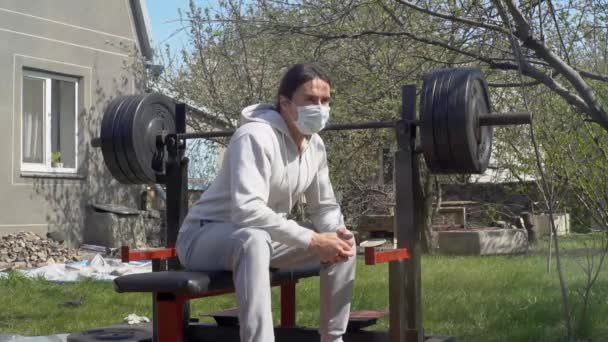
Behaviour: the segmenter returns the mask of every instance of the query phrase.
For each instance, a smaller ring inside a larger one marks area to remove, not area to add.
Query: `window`
[[[32,71],[24,70],[22,96],[22,171],[75,173],[77,164],[77,134],[78,80],[74,78]]]

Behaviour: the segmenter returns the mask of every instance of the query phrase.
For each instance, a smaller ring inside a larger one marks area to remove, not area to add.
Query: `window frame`
[[[76,174],[78,170],[78,136],[79,132],[78,130],[79,78],[55,74],[51,72],[47,72],[24,69],[22,77],[21,98],[21,122],[20,133],[21,137],[20,142],[20,157],[21,171],[25,172],[56,173],[71,174]],[[74,99],[75,103],[74,118],[74,143],[75,149],[74,168],[64,167],[52,167],[52,150],[51,134],[52,114],[52,80],[68,81],[74,83]],[[23,80],[26,78],[39,79],[44,81],[44,127],[43,131],[44,139],[44,163],[29,163],[23,161],[23,144],[24,126],[23,117],[24,119],[23,106],[24,89]]]

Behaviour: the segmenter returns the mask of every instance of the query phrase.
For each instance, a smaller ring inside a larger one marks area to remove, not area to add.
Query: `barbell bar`
[[[527,112],[497,112],[479,117],[479,126],[502,126],[526,124],[531,123],[531,113]],[[372,129],[395,128],[398,122],[396,119],[392,121],[369,122],[361,123],[335,124],[328,125],[322,130],[325,131],[358,130],[367,129]],[[220,130],[213,131],[186,133],[175,134],[180,139],[190,139],[211,138],[228,137],[234,134],[235,130]],[[91,145],[96,148],[101,147],[101,137],[92,138]],[[411,122],[415,126],[420,124],[418,120]]]
[[[484,115],[479,118],[479,126],[503,126],[525,124],[531,122],[531,113],[523,112],[511,112],[509,113],[493,113]],[[398,122],[396,119],[392,121],[369,122],[361,123],[335,124],[326,125],[322,132],[331,131],[354,130],[374,129],[395,128]],[[187,140],[192,139],[226,137],[231,136],[236,131],[232,130],[224,130],[220,131],[213,131],[176,134],[178,138]],[[419,121],[409,122],[414,125],[420,125]]]

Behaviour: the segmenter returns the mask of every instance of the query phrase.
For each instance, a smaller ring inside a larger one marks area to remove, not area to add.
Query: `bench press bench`
[[[234,292],[232,272],[227,271],[205,272],[198,272],[179,270],[170,270],[126,275],[115,278],[112,284],[116,292],[123,293],[129,292],[152,293],[156,311],[152,321],[156,331],[157,341],[184,341],[191,322],[188,313],[184,311],[184,306],[189,300],[220,295]],[[296,328],[296,284],[301,279],[318,276],[320,271],[320,266],[288,269],[270,269],[271,285],[280,287],[280,328]],[[121,254],[123,262],[149,259],[161,260],[175,257],[175,248],[163,248],[147,250],[131,250],[127,247],[122,247]],[[377,319],[385,315],[385,311],[357,311],[351,313],[348,330],[358,330],[376,323]],[[232,309],[207,315],[215,318],[219,326],[229,326],[233,327],[238,324],[237,309]]]

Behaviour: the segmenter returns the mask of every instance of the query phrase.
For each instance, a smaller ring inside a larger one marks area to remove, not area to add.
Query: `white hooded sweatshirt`
[[[316,230],[322,232],[333,231],[344,224],[340,208],[336,201],[329,177],[325,146],[319,135],[314,134],[307,140],[301,154],[289,133],[286,123],[272,104],[259,104],[247,107],[242,112],[241,125],[234,134],[225,152],[222,166],[216,179],[189,211],[186,221],[199,220],[230,222],[234,224],[235,229],[246,227],[266,230],[274,241],[301,248],[307,248],[314,232],[285,217],[301,195],[305,195],[308,213]]]

